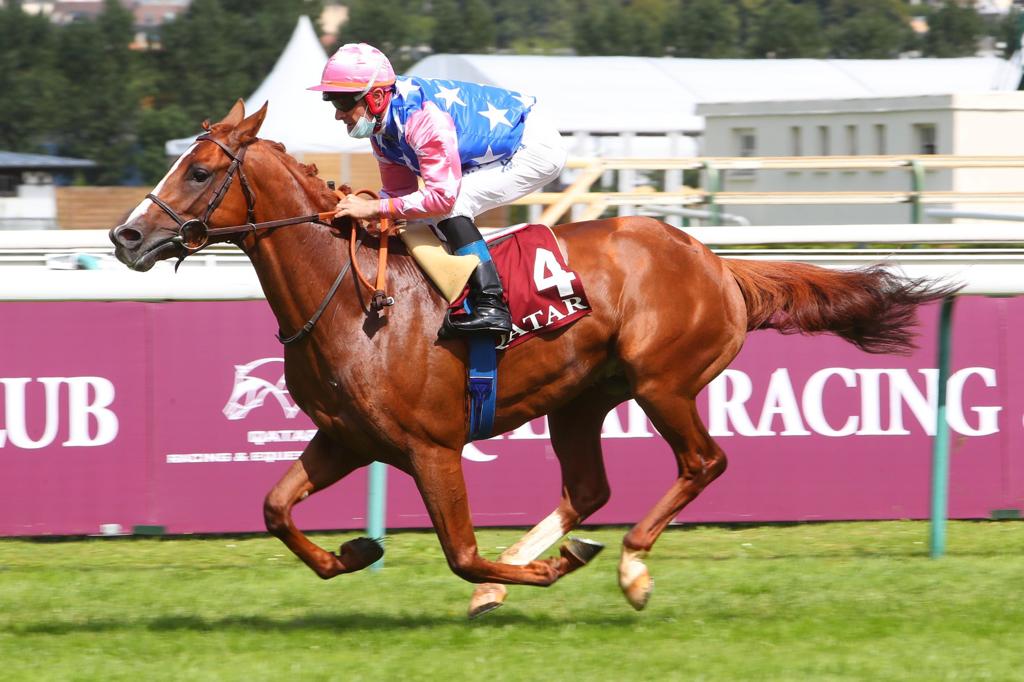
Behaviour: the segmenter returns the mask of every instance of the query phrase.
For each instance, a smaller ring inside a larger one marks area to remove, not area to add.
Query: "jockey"
[[[513,329],[498,273],[473,218],[539,189],[559,176],[567,158],[558,130],[537,113],[533,97],[495,87],[456,81],[397,76],[386,56],[370,44],[345,44],[327,61],[320,84],[309,89],[323,92],[323,99],[336,107],[335,119],[346,123],[350,137],[370,139],[383,183],[379,201],[351,194],[338,203],[336,215],[360,219],[433,217],[454,254],[476,254],[481,260],[469,280],[470,314],[455,316],[447,315],[439,334],[443,337],[466,333],[507,334]]]

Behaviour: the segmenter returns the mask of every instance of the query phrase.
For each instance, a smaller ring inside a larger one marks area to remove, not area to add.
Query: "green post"
[[[944,299],[942,304],[939,329],[938,372],[938,394],[935,433],[933,444],[932,463],[931,515],[930,538],[930,553],[932,558],[940,558],[945,554],[949,477],[949,455],[950,439],[946,416],[947,383],[949,374],[952,312],[955,298],[951,296]]]
[[[912,204],[912,211],[911,222],[919,225],[922,221],[922,216],[921,193],[924,189],[925,179],[924,169],[918,160],[912,160],[910,163],[912,174],[912,189],[913,195],[911,200]]]
[[[372,539],[383,541],[386,532],[385,521],[387,464],[375,461],[370,464],[369,469],[368,492],[367,535]],[[379,571],[383,566],[383,557],[369,567],[373,571]]]
[[[721,190],[721,172],[710,164],[706,163],[704,165],[707,175],[707,202],[712,218],[712,224],[718,226],[722,225],[721,216],[721,207],[717,203],[715,198],[717,193]]]

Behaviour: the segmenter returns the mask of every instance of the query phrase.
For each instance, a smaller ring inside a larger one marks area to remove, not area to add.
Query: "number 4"
[[[538,248],[535,254],[535,260],[533,273],[534,281],[537,291],[542,291],[556,286],[560,297],[565,297],[573,294],[572,282],[577,278],[574,273],[563,270],[552,252],[546,249]]]

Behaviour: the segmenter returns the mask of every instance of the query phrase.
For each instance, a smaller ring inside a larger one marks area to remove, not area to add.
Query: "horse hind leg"
[[[624,537],[619,567],[619,584],[628,602],[637,610],[642,610],[647,604],[653,589],[653,581],[644,560],[659,536],[669,524],[699,493],[726,469],[726,458],[724,452],[710,437],[701,421],[694,399],[663,395],[653,400],[638,399],[655,426],[671,447],[676,458],[678,467],[678,477],[669,489],[641,521],[631,528]]]
[[[598,391],[592,391],[548,416],[551,442],[560,463],[562,479],[562,497],[558,508],[502,553],[499,562],[516,565],[533,561],[567,533],[578,526],[607,502],[610,492],[601,452],[600,433],[604,418],[617,401]],[[468,612],[469,619],[476,618],[501,606],[507,597],[507,588],[501,584],[485,583],[477,586],[472,595]],[[570,564],[572,571],[589,563],[604,547],[600,543],[571,537],[561,548],[560,553]]]
[[[369,460],[341,451],[319,430],[299,458],[267,495],[264,504],[264,516],[267,530],[281,541],[322,579],[327,579],[343,573],[353,572],[369,566],[382,556],[383,549],[375,540],[360,538],[343,544],[337,554],[326,551],[309,540],[295,525],[292,519],[292,507],[310,495],[331,485],[356,469],[368,464]]]

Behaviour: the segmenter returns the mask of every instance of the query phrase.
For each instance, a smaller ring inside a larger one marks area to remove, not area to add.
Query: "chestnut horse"
[[[600,432],[605,415],[623,400],[635,399],[673,450],[679,477],[622,540],[618,582],[628,600],[637,610],[646,606],[653,583],[643,559],[669,522],[727,467],[725,453],[710,437],[697,411],[697,394],[734,359],[750,330],[836,334],[869,352],[905,352],[910,348],[915,306],[949,295],[955,288],[900,277],[881,268],[844,272],[791,263],[723,259],[682,231],[651,218],[627,217],[561,225],[554,231],[570,265],[584,281],[593,313],[549,336],[502,351],[494,433],[503,433],[546,414],[562,474],[562,497],[554,511],[493,562],[478,552],[461,465],[461,452],[469,437],[465,343],[436,338],[447,305],[403,248],[394,249],[389,274],[396,303],[385,317],[369,312],[363,292],[350,281],[335,293],[330,285],[350,264],[345,238],[351,225],[337,229],[314,221],[331,216],[336,197],[312,169],[289,156],[282,145],[257,137],[267,106],[246,118],[241,101],[180,157],[150,196],[111,235],[118,259],[134,270],[147,271],[159,259],[186,257],[210,238],[233,241],[249,256],[284,337],[300,330],[320,307],[324,313],[306,337],[284,347],[286,383],[292,397],[318,428],[313,440],[264,500],[265,527],[323,579],[365,568],[382,556],[380,545],[363,537],[344,543],[335,554],[312,543],[292,522],[292,506],[374,460],[390,464],[414,478],[452,572],[478,585],[470,605],[471,617],[503,603],[507,584],[547,586],[589,561],[600,546],[570,538],[553,559],[538,557],[607,502],[610,492],[602,459]],[[357,256],[365,272],[375,271],[376,254],[364,248]]]

